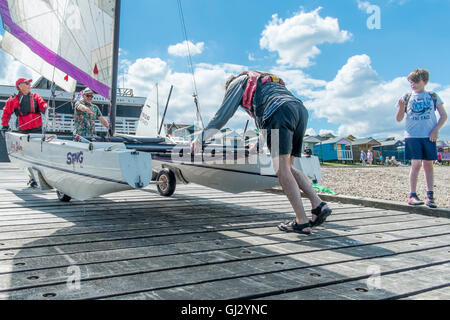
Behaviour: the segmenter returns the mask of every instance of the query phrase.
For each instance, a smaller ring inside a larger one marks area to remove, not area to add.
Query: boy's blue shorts
[[[405,160],[422,160],[433,161],[438,159],[437,151],[436,142],[432,142],[427,138],[405,138]]]

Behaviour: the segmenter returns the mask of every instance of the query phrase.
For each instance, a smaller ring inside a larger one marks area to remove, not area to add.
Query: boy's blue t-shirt
[[[437,105],[443,104],[441,99],[436,93],[437,99],[437,104],[435,107],[432,95],[426,91],[419,93],[412,92],[406,111],[406,125],[405,138],[429,138],[432,131],[437,124],[436,109]],[[406,102],[406,94],[402,99]]]

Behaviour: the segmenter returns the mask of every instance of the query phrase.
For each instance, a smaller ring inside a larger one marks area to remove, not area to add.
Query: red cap
[[[20,78],[16,81],[16,87],[20,86],[18,85],[24,82],[32,82],[32,79]]]

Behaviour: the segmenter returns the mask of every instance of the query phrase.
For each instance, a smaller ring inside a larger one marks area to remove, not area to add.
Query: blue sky
[[[450,0],[339,0],[307,1],[287,0],[280,1],[258,0],[181,0],[192,54],[201,110],[206,123],[219,106],[224,93],[222,86],[229,75],[248,69],[255,69],[275,72],[283,78],[291,90],[304,101],[310,113],[308,133],[317,133],[331,131],[335,134],[365,137],[403,136],[403,125],[395,122],[396,102],[402,95],[410,90],[406,77],[414,68],[423,67],[431,72],[431,82],[428,88],[437,92],[445,102],[450,103],[449,59],[450,45],[446,33],[450,26],[447,15],[450,10]],[[156,81],[159,85],[161,104],[164,104],[170,85],[175,86],[168,116],[169,121],[194,122],[195,114],[192,98],[192,78],[189,72],[187,56],[183,56],[183,37],[177,0],[158,1],[154,0],[123,0],[122,4],[121,27],[121,84],[133,88],[138,95],[145,96],[154,90]],[[366,22],[372,15],[366,11],[371,4],[380,8],[380,29],[369,29]],[[242,111],[227,125],[235,129],[243,128],[247,117]],[[441,130],[441,139],[450,140],[450,130],[448,124]],[[11,78],[0,69],[0,82]]]

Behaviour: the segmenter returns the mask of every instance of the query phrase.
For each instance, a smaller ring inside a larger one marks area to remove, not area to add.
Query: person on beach
[[[365,166],[366,164],[366,153],[362,150],[361,149],[360,160],[362,164],[362,166]]]
[[[413,92],[404,95],[398,102],[398,111],[395,119],[400,123],[406,116],[405,145],[405,160],[411,160],[412,165],[409,178],[410,192],[408,202],[409,205],[421,205],[425,203],[420,200],[416,192],[418,175],[421,167],[423,167],[427,186],[427,198],[425,204],[432,209],[437,207],[434,201],[433,185],[434,183],[434,172],[433,163],[437,158],[437,152],[436,143],[440,129],[445,123],[447,119],[447,114],[440,98],[436,93],[426,91],[425,87],[428,83],[430,76],[428,71],[424,69],[415,69],[408,77]],[[436,112],[437,111],[441,117],[437,121]]]
[[[304,153],[309,159],[312,155],[312,151],[311,148],[307,145],[305,148]]]
[[[371,150],[369,148],[367,155],[367,160],[369,165],[371,166],[373,162],[373,154]]]
[[[307,127],[308,113],[301,100],[295,97],[285,86],[284,81],[274,75],[257,71],[247,71],[231,77],[227,81],[225,87],[225,96],[221,106],[205,129],[191,144],[191,153],[200,151],[204,142],[208,140],[218,130],[224,126],[235,113],[239,107],[243,108],[255,121],[258,130],[267,130],[267,144],[271,153],[274,170],[279,178],[280,184],[288,198],[294,210],[296,217],[293,221],[282,223],[277,227],[281,230],[287,232],[297,232],[303,234],[311,234],[311,228],[321,225],[332,212],[326,203],[321,200],[314,190],[307,177],[300,171],[293,167],[294,157],[301,157],[303,138]],[[302,202],[300,188],[306,195],[312,204],[312,219],[308,221]],[[279,134],[279,148],[272,147],[271,136]]]
[[[95,124],[95,120],[98,119],[103,126],[108,129],[109,125],[108,121],[103,117],[99,107],[92,103],[94,93],[91,89],[87,88],[82,91],[82,98],[76,102],[75,107],[74,117],[75,121],[74,128],[74,135],[76,138],[80,136],[94,136],[96,133]]]

